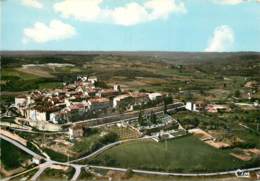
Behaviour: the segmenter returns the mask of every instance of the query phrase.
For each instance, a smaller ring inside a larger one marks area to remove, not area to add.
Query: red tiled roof
[[[117,92],[113,90],[115,89],[103,89],[102,88],[101,93],[114,93]]]
[[[148,95],[144,93],[129,93],[132,97],[137,98],[144,97],[148,97]]]
[[[85,109],[85,105],[80,103],[78,104],[74,104],[69,107],[71,110]]]
[[[100,103],[109,102],[109,99],[105,98],[91,98],[93,99],[89,99],[89,102],[93,103],[91,104]]]

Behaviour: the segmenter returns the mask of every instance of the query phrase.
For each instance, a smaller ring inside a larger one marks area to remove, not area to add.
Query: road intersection
[[[40,176],[47,168],[51,168],[54,165],[68,166],[74,168],[75,172],[71,180],[76,181],[80,174],[82,168],[95,169],[99,169],[119,171],[125,172],[128,169],[124,168],[108,167],[104,166],[86,165],[74,164],[80,161],[89,159],[96,156],[101,153],[115,146],[128,142],[132,141],[148,139],[152,139],[152,136],[148,136],[140,138],[134,139],[123,140],[108,144],[93,152],[86,156],[73,160],[66,162],[60,162],[52,160],[46,155],[43,156],[38,154],[16,141],[10,138],[0,134],[0,138],[5,140],[16,146],[32,156],[39,158],[45,161],[45,162],[33,168],[38,168],[38,170],[30,180],[36,181]],[[217,176],[221,175],[236,174],[237,170],[226,171],[222,172],[206,173],[182,173],[162,172],[152,171],[133,169],[133,172],[142,174],[146,174],[166,176],[184,176],[188,177],[209,176]],[[130,121],[138,119],[138,117],[133,117],[134,115],[139,113],[136,111],[130,114],[132,117],[128,118],[114,121],[102,124],[101,126],[112,124],[119,122],[126,121]],[[184,105],[180,103],[176,103],[170,105],[167,110],[171,112],[184,107]],[[157,114],[163,113],[163,107],[156,107],[156,111],[154,108],[152,110]],[[260,170],[260,166],[255,168],[245,169],[241,171],[255,171]],[[106,117],[102,118],[95,118],[90,120],[91,121],[110,118],[111,117]],[[84,121],[80,121],[75,124],[90,122],[89,121],[89,119]],[[11,176],[2,180],[6,181],[16,176]],[[101,125],[96,126],[90,126],[93,127],[97,127]],[[17,176],[19,175],[21,174],[17,174]]]
[[[82,158],[70,161],[71,162],[60,162],[48,159],[39,155],[26,147],[15,141],[5,136],[0,134],[0,138],[5,140],[16,146],[29,154],[33,156],[41,157],[45,162],[37,166],[38,170],[33,176],[33,177],[30,179],[34,181],[38,179],[40,175],[44,172],[45,169],[49,168],[53,165],[69,166],[74,168],[75,172],[71,180],[76,181],[80,174],[82,168],[88,168],[109,170],[120,171],[124,172],[128,170],[125,168],[110,167],[104,166],[87,165],[73,164],[73,162],[75,162],[95,156],[106,150],[111,148],[112,147],[127,141],[117,142],[107,145],[92,153]],[[225,171],[221,172],[205,173],[180,173],[164,172],[152,171],[133,169],[133,172],[143,174],[157,175],[164,176],[177,176],[194,177],[205,176],[203,177],[210,176],[216,176],[234,174],[238,171],[237,170]],[[243,172],[256,171],[260,170],[260,167],[256,167],[254,168],[244,169],[242,170]],[[3,179],[3,181],[7,181],[15,177],[14,176]],[[142,138],[145,139],[150,139],[150,137],[146,137],[148,138]],[[130,140],[127,140],[129,141],[133,141],[134,139]]]

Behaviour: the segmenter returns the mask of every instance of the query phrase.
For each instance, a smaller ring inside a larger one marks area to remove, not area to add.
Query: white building
[[[78,125],[74,125],[70,127],[68,131],[69,137],[71,139],[73,139],[78,137],[82,137],[84,134],[84,128],[82,126]]]
[[[119,106],[121,104],[125,104],[130,103],[130,102],[133,98],[129,95],[128,94],[124,94],[122,95],[116,96],[113,100],[113,108],[115,108]]]
[[[50,117],[49,121],[55,124],[58,124],[58,120],[60,119],[60,112],[52,112],[51,114],[50,112]]]
[[[88,78],[88,81],[92,83],[93,84],[98,81],[98,80],[96,76],[92,76]]]
[[[45,121],[47,120],[47,116],[46,112],[40,112],[34,109],[30,110],[32,109],[28,109],[28,113],[27,114],[29,118],[30,119],[34,121]]]
[[[133,93],[129,93],[129,95],[133,98],[134,102],[133,104],[136,105],[140,105],[145,104],[149,102],[149,98],[147,94],[145,93],[140,93],[137,92]]]
[[[149,93],[148,95],[149,99],[153,101],[158,99],[162,98],[162,94],[160,93]]]
[[[30,100],[30,97],[28,96],[19,96],[15,97],[15,107],[24,107],[29,104]]]
[[[85,81],[83,82],[87,81],[88,77],[87,76],[83,76],[82,79],[82,81]]]
[[[41,163],[41,158],[37,156],[36,156],[32,158],[32,162],[38,165]]]
[[[64,102],[66,105],[66,107],[69,107],[71,104],[70,100],[66,98],[65,97]]]
[[[121,91],[121,89],[120,85],[116,84],[114,86],[113,85],[114,91],[119,92]]]
[[[186,109],[192,111],[197,112],[198,111],[196,107],[196,104],[195,104],[191,102],[187,102],[185,106]]]

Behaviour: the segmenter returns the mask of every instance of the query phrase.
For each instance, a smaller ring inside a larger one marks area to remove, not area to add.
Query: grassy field
[[[4,140],[0,139],[1,157],[1,164],[3,164],[4,168],[8,170],[14,169],[20,167],[23,162],[29,159],[31,159],[31,156],[21,150],[15,146],[14,146],[8,142]]]
[[[1,79],[1,104],[10,104],[14,102],[14,96],[37,89],[47,89],[58,88],[62,86],[62,82],[70,82],[74,81],[77,75],[94,75],[111,86],[118,84],[125,90],[157,91],[172,94],[173,98],[186,102],[199,100],[209,102],[220,102],[229,103],[235,101],[242,102],[246,100],[248,91],[253,91],[243,85],[249,81],[260,81],[260,53],[214,53],[210,54],[192,53],[156,53],[110,54],[69,54],[63,53],[59,54],[19,55],[3,55],[2,60]],[[245,165],[246,163],[229,156],[229,150],[217,150],[207,145],[193,137],[186,137],[180,139],[169,141],[167,145],[163,143],[148,142],[144,144],[137,142],[121,145],[110,150],[98,157],[95,161],[104,162],[108,165],[115,165],[127,167],[137,167],[139,168],[187,171],[229,169]],[[241,122],[256,130],[256,123],[258,112],[241,113],[237,114],[230,113],[219,115],[214,115],[190,113],[176,116],[185,127],[193,126],[193,122],[196,126],[206,130],[218,130],[230,134],[230,133],[250,143],[255,143],[257,148],[260,148],[259,135],[253,134],[237,125]],[[96,149],[103,145],[100,141],[98,135],[88,135],[74,145],[73,151],[83,154]],[[48,63],[69,63],[75,66],[54,67],[36,66],[25,69],[21,65],[30,64],[45,64]],[[43,135],[21,135],[40,144],[43,139]],[[109,131],[117,133],[122,140],[132,134],[118,129]],[[260,99],[259,87],[253,95],[253,99]],[[238,99],[232,98],[236,90],[240,90],[241,94]],[[49,154],[63,161],[64,157],[53,152]],[[50,144],[57,136],[45,136]]]
[[[231,97],[236,89],[242,91],[241,97],[245,98],[247,90],[242,86],[249,80],[254,80],[259,81],[259,68],[260,66],[258,54],[211,54],[207,55],[199,54],[189,54],[175,53],[152,55],[142,54],[131,54],[133,55],[105,54],[79,55],[70,55],[66,54],[58,55],[27,56],[23,55],[19,56],[3,56],[1,73],[2,75],[2,91],[8,92],[21,91],[29,91],[35,89],[57,88],[61,86],[60,82],[67,81],[73,81],[78,74],[95,75],[100,79],[107,82],[110,86],[118,82],[123,88],[135,90],[145,89],[147,91],[156,91],[173,93],[176,97],[184,100],[192,98],[199,100],[203,99],[208,100],[225,100]],[[69,63],[75,65],[71,67],[55,67],[37,66],[39,64],[45,64],[47,63]],[[20,67],[26,64],[35,64],[36,66],[27,68],[27,69]],[[260,98],[259,90],[254,96]]]
[[[76,142],[73,148],[73,151],[76,151],[78,153],[84,153],[89,151],[95,142],[99,142],[98,141],[100,138],[100,133],[96,133],[98,134],[89,135],[91,136],[84,137],[79,141]]]
[[[120,140],[129,139],[138,138],[140,136],[138,132],[128,127],[118,127],[113,125],[113,126],[108,127],[104,127],[101,129],[109,132],[113,132],[117,134],[118,136],[119,134],[119,138]]]
[[[233,131],[234,136],[235,135],[247,143],[254,143],[256,146],[256,148],[260,149],[260,136],[255,134],[256,133],[248,132],[250,131],[243,129],[239,129],[241,130],[237,130]],[[260,163],[259,164],[260,166]]]
[[[6,77],[10,76],[14,76],[22,78],[26,80],[28,80],[40,78],[41,77],[33,74],[30,74],[28,70],[28,73],[22,72],[14,68],[7,68],[5,69],[1,69],[1,76]]]
[[[216,177],[197,177],[193,178],[185,177],[180,177],[162,176],[158,176],[138,175],[134,175],[134,176],[126,180],[129,181],[235,181],[250,181],[250,179],[242,178],[238,178],[235,176]]]
[[[256,148],[260,149],[260,133],[257,129],[257,122],[259,125],[259,112],[255,110],[250,111],[236,110],[231,111],[233,112],[221,113],[207,113],[199,112],[199,113],[184,111],[176,113],[173,116],[174,118],[179,120],[179,121],[186,129],[190,129],[198,127],[206,131],[213,131],[219,133],[217,137],[215,135],[215,138],[223,140],[231,144],[233,138],[240,140],[244,143],[251,144],[255,145]],[[251,127],[251,130],[245,128],[240,125],[241,123],[247,126]],[[235,145],[238,146],[240,145]]]
[[[88,135],[87,135],[79,140],[78,140],[75,142],[73,147],[72,150],[76,152],[80,155],[82,156],[95,151],[96,150],[110,143],[117,141],[119,137],[116,133],[108,132],[103,132],[104,133],[102,136],[102,132],[99,131],[94,131],[94,132]]]
[[[53,150],[46,148],[44,148],[43,151],[47,153],[50,157],[52,159],[56,161],[58,161],[63,162],[68,161],[68,157],[65,155],[61,153],[57,152],[56,152]]]
[[[233,169],[242,167],[246,165],[247,163],[239,160],[230,156],[228,150],[218,150],[209,146],[198,139],[192,136],[185,137],[165,142],[160,142],[158,143],[150,141],[144,142],[134,142],[123,144],[119,146],[113,148],[103,153],[99,156],[90,162],[97,164],[112,166],[122,167],[127,168],[135,168],[151,170],[177,171],[182,172],[214,171],[220,171]]]
[[[39,89],[53,89],[62,88],[63,86],[61,82],[51,82],[47,83],[40,83],[39,85]]]

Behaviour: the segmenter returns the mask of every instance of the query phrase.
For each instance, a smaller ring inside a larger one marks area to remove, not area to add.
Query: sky
[[[1,41],[0,46],[1,50],[60,50],[83,51],[162,51],[209,52],[260,51],[260,0],[0,0],[1,10]]]

